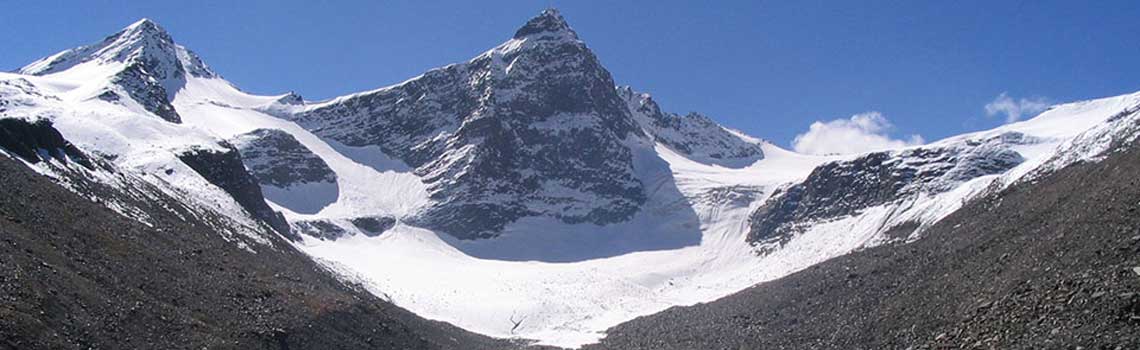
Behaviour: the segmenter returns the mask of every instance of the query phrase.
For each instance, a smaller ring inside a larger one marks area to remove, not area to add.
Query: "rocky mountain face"
[[[698,113],[691,113],[684,115],[663,112],[650,95],[634,91],[631,87],[617,87],[618,93],[639,125],[655,141],[665,145],[694,160],[722,165],[747,165],[763,158],[764,155],[759,142],[746,140],[738,134],[733,133],[709,118]]]
[[[266,198],[297,213],[314,214],[337,199],[339,192],[336,173],[330,168],[326,162],[302,144],[292,135],[280,129],[261,128],[234,137],[229,140],[239,151],[246,167],[259,183]]]
[[[663,113],[649,97],[626,88],[616,89],[611,75],[556,10],[547,10],[521,27],[509,41],[466,62],[432,70],[419,77],[394,86],[317,103],[287,117],[320,136],[352,146],[375,146],[410,165],[429,186],[434,204],[410,221],[466,239],[494,237],[506,225],[524,216],[551,216],[567,223],[591,223],[601,225],[625,221],[640,210],[646,199],[646,189],[635,165],[637,154],[652,154],[652,142],[661,142],[688,156],[704,160],[749,163],[764,157],[758,142],[746,140],[698,114],[683,116]]]
[[[174,95],[184,84],[187,75],[198,77],[212,77],[217,76],[194,53],[176,44],[168,33],[151,20],[143,19],[117,33],[107,37],[100,43],[68,50],[32,63],[17,71],[22,74],[33,75],[48,75],[65,72],[78,66],[91,63],[104,67],[117,67],[109,72],[109,85],[102,87],[94,97],[113,103],[121,103],[123,98],[131,99],[145,110],[166,121],[180,123],[181,117],[171,104]]]
[[[619,94],[609,73],[555,10],[549,10],[527,22],[511,40],[467,62],[436,69],[398,85],[317,104],[290,118],[315,133],[352,146],[374,145],[412,166],[429,186],[434,204],[415,219],[417,223],[467,239],[492,237],[507,224],[525,216],[550,216],[568,223],[606,224],[624,221],[638,211],[646,199],[645,189],[635,170],[635,148],[647,149],[646,131],[658,133],[653,137],[687,153],[718,159],[761,157],[759,147],[732,136],[706,118],[664,115],[653,104],[638,110],[645,124],[633,117],[629,105],[632,96]],[[695,140],[692,135],[709,136]]]
[[[262,128],[232,138],[231,143],[238,149],[245,165],[261,185],[282,188],[287,188],[298,185],[317,183],[335,183],[336,175],[324,161],[299,142],[290,134],[278,129],[266,129]]]
[[[889,203],[900,204],[916,200],[919,196],[936,194],[948,191],[966,181],[982,176],[1004,173],[1023,162],[1025,158],[1009,146],[1034,143],[1035,139],[1020,133],[1011,132],[981,140],[969,140],[950,145],[926,146],[896,151],[873,152],[851,160],[830,162],[815,168],[803,182],[786,187],[770,197],[765,203],[751,214],[748,241],[754,243],[763,243],[790,239],[805,225],[846,216],[858,215],[864,209]]]

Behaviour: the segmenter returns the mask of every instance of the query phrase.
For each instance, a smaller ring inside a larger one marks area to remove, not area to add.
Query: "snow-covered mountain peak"
[[[158,24],[149,18],[143,18],[125,27],[125,28],[116,34],[120,38],[132,38],[148,40],[153,38],[154,39],[170,42],[173,42],[168,32]]]
[[[195,54],[176,44],[171,36],[162,27],[152,20],[144,18],[105,38],[101,42],[65,51],[39,60],[20,69],[18,73],[33,75],[49,75],[69,70],[79,65],[92,63],[101,65],[114,64],[143,64],[148,68],[147,73],[157,79],[176,79],[187,73],[197,77],[212,77],[216,75]]]
[[[530,37],[539,38],[548,38],[578,40],[577,34],[572,29],[561,15],[556,9],[551,8],[545,10],[535,17],[531,19],[517,31],[514,36],[515,39],[522,39]]]
[[[176,44],[170,35],[158,24],[148,19],[142,19],[97,43],[68,50],[38,60],[20,69],[18,73],[27,75],[48,76],[73,83],[84,88],[76,90],[76,99],[83,100],[95,98],[148,112],[166,121],[177,123],[181,122],[181,118],[170,102],[177,92],[183,88],[188,77],[205,78],[219,78],[194,52]]]

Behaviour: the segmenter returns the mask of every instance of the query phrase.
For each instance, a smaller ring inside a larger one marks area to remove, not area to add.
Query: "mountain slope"
[[[1140,145],[1136,141],[1137,119],[1134,112],[1124,125],[1112,129],[1113,145],[1093,154],[1102,162],[1080,162],[974,201],[927,229],[922,238],[912,243],[880,246],[838,257],[780,279],[759,285],[711,303],[671,309],[656,315],[637,319],[609,330],[606,338],[592,349],[792,348],[878,349],[883,348],[948,348],[971,347],[1009,349],[1032,348],[1135,348],[1140,346],[1140,273],[1132,270],[1140,265],[1140,216],[1135,215],[1140,203]]]
[[[763,158],[764,154],[760,140],[751,140],[718,124],[706,116],[696,113],[691,113],[683,116],[662,111],[650,94],[635,92],[631,87],[617,87],[618,94],[625,102],[631,114],[641,127],[656,142],[662,144],[695,161],[736,168],[749,165]]]
[[[516,345],[468,333],[443,323],[427,321],[375,297],[359,287],[344,283],[268,230],[261,232],[265,245],[250,241],[246,246],[211,228],[216,218],[189,209],[180,199],[161,194],[140,182],[129,188],[117,188],[89,178],[106,176],[115,169],[111,164],[88,170],[63,157],[40,161],[34,168],[66,181],[71,191],[0,150],[0,220],[0,228],[4,233],[0,248],[0,300],[0,349],[52,348],[177,348],[230,347],[256,349],[319,348],[454,349],[505,349]],[[112,202],[120,202],[146,217],[145,223],[103,206]]]

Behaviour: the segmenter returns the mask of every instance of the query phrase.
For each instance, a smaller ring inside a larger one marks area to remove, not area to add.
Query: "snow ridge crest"
[[[40,59],[18,70],[19,74],[36,75],[49,75],[67,70],[78,65],[89,63],[104,64],[121,63],[129,65],[133,63],[142,63],[152,69],[148,73],[159,80],[182,78],[185,73],[196,77],[213,78],[217,76],[198,56],[189,50],[176,44],[168,32],[155,22],[147,18],[143,18],[98,43],[67,50],[57,54]]]

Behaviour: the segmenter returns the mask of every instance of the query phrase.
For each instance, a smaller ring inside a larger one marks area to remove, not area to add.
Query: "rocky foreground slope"
[[[0,262],[0,349],[189,349],[212,348],[270,349],[510,349],[519,345],[470,333],[441,322],[428,321],[375,296],[359,286],[347,284],[266,228],[255,239],[230,236],[212,228],[219,219],[138,180],[118,189],[90,177],[114,176],[114,167],[98,160],[96,168],[46,123],[22,128],[7,127],[23,121],[5,118],[2,135],[11,130],[36,129],[41,138],[20,140],[19,145],[44,150],[45,157],[0,151]],[[113,202],[132,209],[119,211],[106,207]],[[32,169],[49,172],[67,188]],[[145,213],[143,222],[123,213]],[[37,162],[33,169],[25,161]]]

